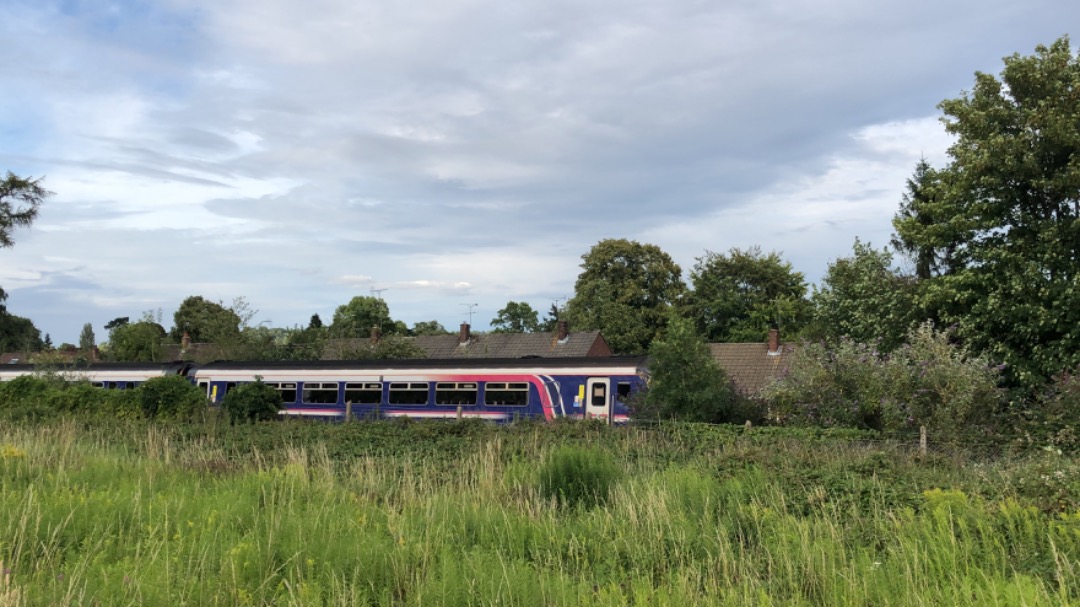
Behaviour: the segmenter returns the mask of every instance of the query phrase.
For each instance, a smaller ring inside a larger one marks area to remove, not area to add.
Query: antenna
[[[466,303],[464,304],[459,304],[468,307],[468,323],[471,327],[472,323],[473,312],[474,308],[478,307],[478,303]]]
[[[376,297],[381,300],[382,298],[381,293],[389,289],[387,288],[376,289],[375,287],[371,287],[370,290],[372,297]]]
[[[557,319],[561,309],[559,305],[560,301],[561,302],[567,301],[568,298],[564,296],[564,297],[555,298],[553,301],[553,307],[556,314],[556,319]]]

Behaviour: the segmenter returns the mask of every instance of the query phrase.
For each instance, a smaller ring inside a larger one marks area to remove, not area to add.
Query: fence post
[[[456,411],[456,418],[459,422],[462,419],[463,415],[463,409],[462,405],[458,405]]]
[[[345,420],[348,421],[352,419],[352,405],[351,401],[347,401],[345,405]]]
[[[920,456],[925,457],[927,454],[928,440],[927,431],[927,427],[923,424],[920,428],[920,435],[919,448]]]

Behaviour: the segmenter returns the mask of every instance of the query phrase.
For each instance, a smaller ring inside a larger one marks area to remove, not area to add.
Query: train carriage
[[[0,365],[0,381],[9,381],[21,376],[37,373],[54,373],[71,381],[90,381],[94,386],[109,389],[134,389],[150,378],[171,375],[183,375],[192,364],[183,362],[167,363],[137,363],[113,362],[111,363],[95,363],[79,365],[46,365],[14,364]]]
[[[230,389],[259,377],[282,394],[283,415],[341,418],[348,414],[357,417],[470,418],[504,421],[527,417],[554,418],[597,418],[617,422],[628,420],[627,399],[645,387],[644,358],[633,358],[483,359],[274,362],[216,362],[190,368],[188,378],[205,391],[210,402],[220,404]]]

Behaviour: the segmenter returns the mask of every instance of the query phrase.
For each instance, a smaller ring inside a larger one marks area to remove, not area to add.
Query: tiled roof
[[[794,352],[793,346],[781,345],[776,353],[770,355],[767,343],[711,343],[709,347],[713,358],[734,382],[737,388],[746,395],[755,396],[772,381],[785,374],[790,367]]]
[[[406,338],[427,353],[428,358],[437,359],[468,358],[519,358],[529,356],[537,356],[547,358],[609,356],[613,353],[599,331],[570,332],[564,340],[558,340],[555,332],[525,333],[497,333],[471,334],[467,343],[459,343],[459,334],[439,335],[426,335]],[[345,353],[371,347],[370,338],[328,340],[322,359],[327,360],[341,358]]]

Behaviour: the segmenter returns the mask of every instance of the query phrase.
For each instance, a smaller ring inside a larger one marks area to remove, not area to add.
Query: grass
[[[1027,458],[920,457],[894,444],[844,440],[814,434],[696,426],[615,429],[589,424],[526,425],[498,428],[481,424],[425,423],[182,425],[67,420],[5,427],[0,435],[0,605],[945,605],[1066,605],[1080,602],[1080,477],[1076,461],[1049,453]]]

